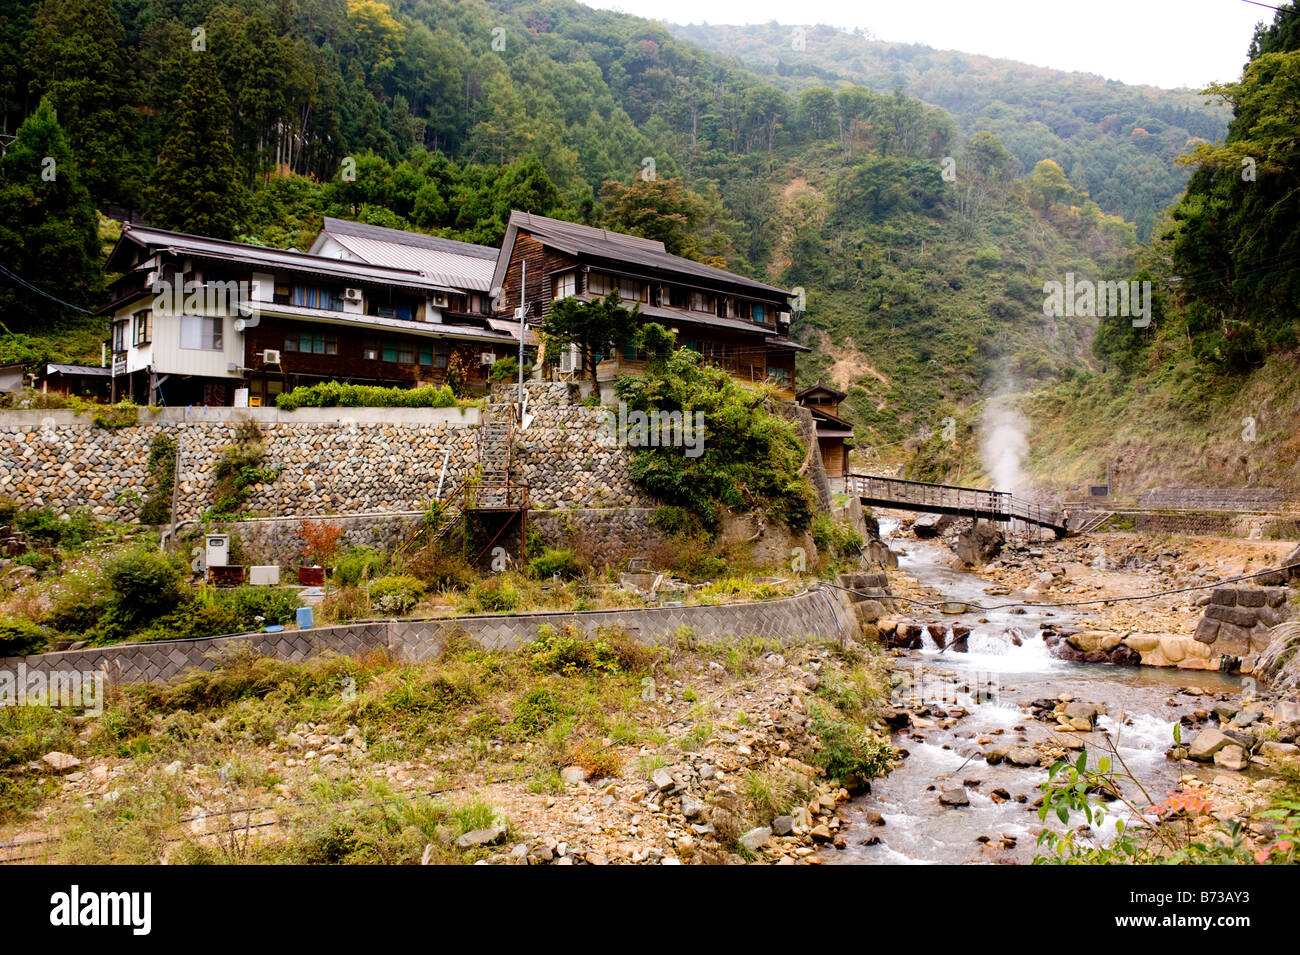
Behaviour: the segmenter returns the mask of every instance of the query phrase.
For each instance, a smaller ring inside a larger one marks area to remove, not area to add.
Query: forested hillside
[[[802,27],[774,24],[745,26],[695,25],[672,27],[675,35],[731,56],[795,94],[820,85],[860,84],[880,93],[901,87],[905,93],[949,111],[961,137],[986,129],[999,137],[1026,173],[1044,158],[1061,164],[1074,188],[1091,196],[1102,209],[1136,223],[1141,238],[1150,236],[1156,216],[1179,196],[1188,176],[1175,160],[1193,144],[1222,138],[1229,114],[1222,106],[1206,106],[1206,99],[1193,91],[1127,85],[1088,74],[1063,72],[1012,61],[913,44],[887,43],[825,25]]]

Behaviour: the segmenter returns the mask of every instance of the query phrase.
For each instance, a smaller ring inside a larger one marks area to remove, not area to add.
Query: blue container
[[[296,617],[298,629],[309,629],[313,627],[314,619],[313,608],[309,606],[298,607]]]

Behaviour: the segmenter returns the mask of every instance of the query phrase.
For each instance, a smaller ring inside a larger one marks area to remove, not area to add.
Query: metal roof
[[[50,363],[48,363],[45,371],[46,375],[57,374],[96,376],[111,376],[111,369],[105,367]]]
[[[319,252],[327,236],[364,262],[387,265],[420,272],[431,279],[454,288],[486,292],[490,287],[498,253],[497,249],[426,235],[327,217],[320,235],[312,247],[313,252]]]
[[[650,269],[690,276],[713,283],[764,292],[771,296],[789,297],[788,291],[685,258],[667,253],[663,243],[625,234],[512,210],[500,257],[494,275],[494,285],[502,284],[509,253],[518,231],[522,229],[547,246],[576,255],[583,255],[634,264]]]
[[[375,283],[441,291],[455,291],[457,287],[444,284],[418,270],[356,260],[332,258],[294,251],[280,250],[147,227],[124,224],[122,236],[105,266],[111,270],[120,248],[128,241],[143,247],[170,251],[174,254],[237,262],[270,270],[282,269],[319,274],[346,281]]]

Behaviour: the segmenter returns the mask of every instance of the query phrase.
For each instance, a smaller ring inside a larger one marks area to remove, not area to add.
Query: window
[[[290,304],[302,307],[335,310],[342,310],[342,301],[341,296],[337,291],[324,287],[299,285],[293,287]]]
[[[385,362],[397,362],[397,346],[395,341],[391,339],[384,339],[382,347],[382,360]]]
[[[372,361],[379,360],[380,356],[379,344],[376,339],[367,339],[363,341],[362,354],[363,360],[368,360]]]
[[[761,303],[753,303],[752,308],[752,321],[756,324],[766,324],[765,306]]]
[[[791,386],[791,373],[788,369],[777,367],[768,367],[768,379],[778,386],[788,390]]]
[[[337,336],[326,334],[322,332],[309,332],[290,332],[285,335],[284,351],[310,354],[337,355]]]
[[[446,344],[440,343],[436,345],[433,366],[441,369],[445,369],[449,366],[450,347]]]
[[[670,286],[668,289],[668,303],[669,307],[678,308],[687,308],[689,301],[689,294],[687,290],[676,286]]]
[[[410,364],[417,363],[417,354],[414,345],[408,342],[401,342],[391,339],[383,339],[381,352],[383,361]]]
[[[690,307],[692,311],[707,312],[712,312],[714,309],[714,303],[713,296],[702,292],[692,292]]]
[[[418,357],[418,364],[422,366],[432,366],[434,358],[434,349],[432,344],[423,343],[419,346]]]
[[[639,348],[634,344],[628,344],[622,350],[622,360],[631,362],[634,361],[639,362],[648,361],[649,355],[647,351]]]
[[[637,280],[625,278],[619,278],[618,283],[618,293],[620,298],[627,301],[648,301],[648,293],[646,284]]]
[[[218,317],[206,317],[187,315],[182,315],[180,321],[180,348],[185,349],[219,351],[223,349],[223,319]]]
[[[145,310],[135,314],[132,319],[133,325],[133,343],[137,346],[148,344],[151,339],[151,310]]]
[[[571,271],[555,276],[553,281],[554,295],[554,299],[559,300],[576,295],[576,273]]]
[[[127,330],[128,324],[126,320],[119,322],[115,322],[112,327],[112,350],[115,352],[121,352],[126,350],[126,344]]]
[[[588,274],[587,285],[587,290],[593,295],[598,296],[602,296],[606,295],[615,288],[614,280],[606,273],[594,271]]]

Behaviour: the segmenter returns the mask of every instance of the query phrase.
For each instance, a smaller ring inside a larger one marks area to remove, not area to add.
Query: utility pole
[[[525,350],[524,346],[526,326],[527,303],[526,298],[526,260],[521,260],[521,300],[519,310],[520,325],[519,330],[518,381],[518,391],[517,396],[519,420],[522,424],[524,394],[524,362]]]

